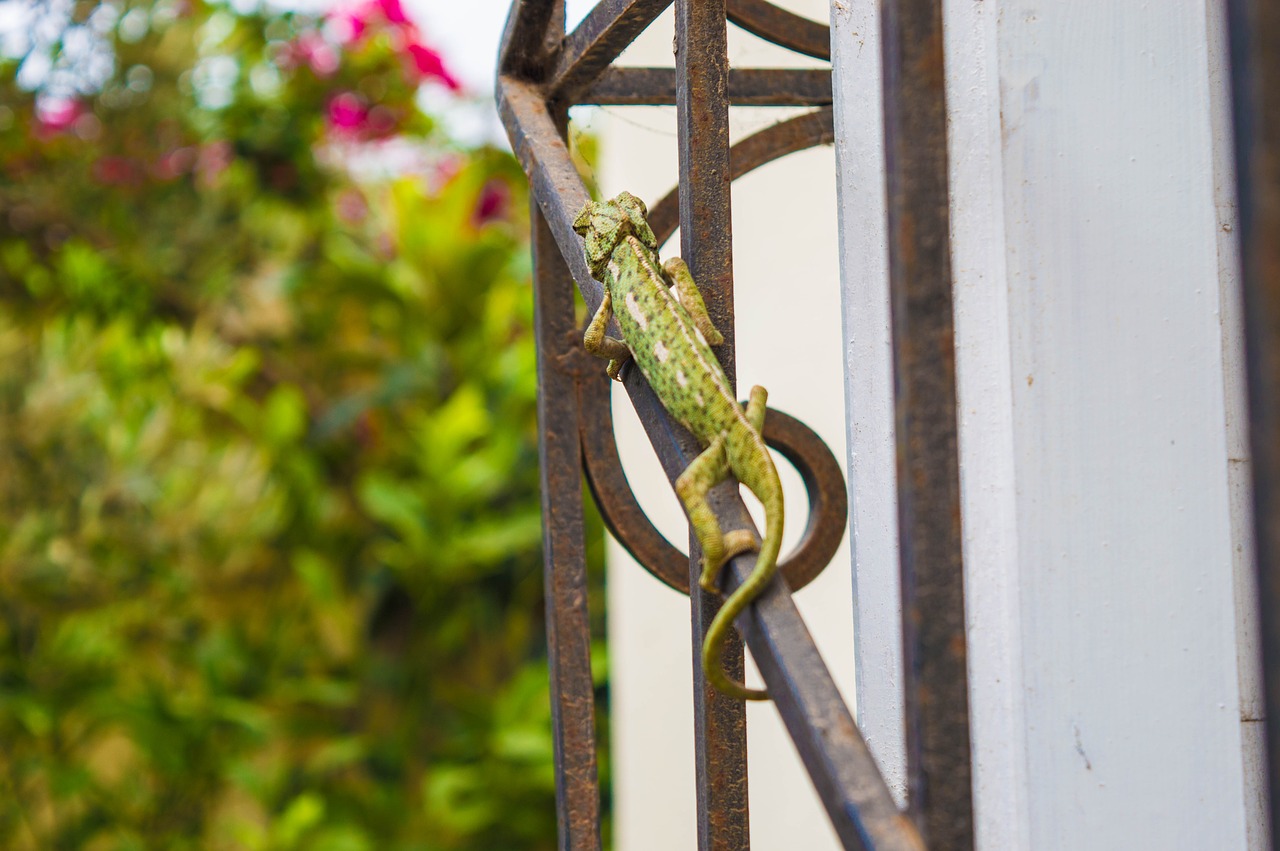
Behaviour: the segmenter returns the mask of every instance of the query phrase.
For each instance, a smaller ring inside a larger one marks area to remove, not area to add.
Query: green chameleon
[[[723,534],[706,498],[707,491],[731,473],[759,499],[766,511],[766,530],[753,573],[720,608],[707,633],[701,658],[708,680],[723,693],[739,699],[767,700],[768,694],[728,679],[720,661],[721,649],[735,618],[762,592],[775,573],[783,524],[783,498],[778,474],[761,435],[768,397],[763,387],[753,387],[745,411],[736,400],[727,377],[709,346],[724,342],[707,314],[705,304],[686,264],[676,257],[659,266],[656,238],[646,220],[647,210],[639,199],[625,191],[609,202],[588,202],[572,225],[585,239],[585,255],[593,276],[604,284],[604,299],[585,332],[584,345],[588,353],[609,360],[607,374],[616,380],[625,361],[632,357],[668,413],[707,447],[678,478],[675,486],[704,555],[700,587],[715,594],[717,573],[731,556],[757,548],[754,533],[742,529]],[[605,334],[611,315],[616,318],[624,339],[614,339]]]

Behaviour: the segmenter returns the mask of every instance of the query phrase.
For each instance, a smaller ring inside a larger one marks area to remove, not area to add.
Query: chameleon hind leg
[[[718,521],[706,499],[707,492],[728,475],[729,471],[724,439],[718,436],[701,455],[693,460],[677,479],[675,489],[687,513],[690,523],[703,554],[703,571],[699,582],[705,589],[714,590],[714,578],[725,557],[724,539]]]
[[[761,386],[757,385],[752,388],[745,410],[745,415],[755,432],[762,435],[767,403],[767,390]]]
[[[734,556],[744,552],[760,550],[760,543],[756,534],[750,530],[740,529],[730,531],[724,534],[724,544],[725,552],[723,557],[726,561]],[[762,433],[766,409],[767,391],[761,386],[757,385],[752,388],[748,402],[745,408],[745,415],[755,432]],[[708,586],[705,575],[702,581],[702,586],[708,590],[714,590],[714,576],[710,580],[712,585]]]
[[[611,379],[617,380],[621,368],[632,355],[623,341],[607,336],[606,329],[612,315],[611,296],[606,289],[600,306],[593,317],[584,334],[584,347],[588,353],[600,358],[608,360],[607,373]]]
[[[728,559],[740,553],[759,548],[754,535],[746,530],[737,530],[724,534],[706,498],[707,492],[729,475],[729,467],[723,438],[716,438],[701,455],[694,459],[676,481],[675,489],[689,517],[691,526],[703,552],[703,569],[698,583],[709,592],[718,592],[716,581],[720,569]]]
[[[725,560],[743,552],[758,551],[760,547],[759,539],[754,532],[744,529],[728,531],[724,536]],[[766,408],[767,392],[763,387],[757,385],[752,388],[748,402],[745,408],[745,415],[754,430],[758,433],[762,433]],[[703,587],[713,591],[713,587],[707,587],[704,577]]]
[[[675,257],[667,260],[662,267],[665,274],[672,280],[681,304],[688,312],[696,327],[710,345],[715,346],[723,344],[723,337],[713,324],[707,312],[704,301],[687,265],[681,258]]]

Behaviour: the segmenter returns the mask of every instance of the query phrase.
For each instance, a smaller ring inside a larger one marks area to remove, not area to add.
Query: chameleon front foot
[[[699,584],[705,591],[716,594],[719,590],[717,580],[721,569],[734,557],[745,552],[759,551],[760,543],[754,534],[748,530],[740,529],[723,534],[723,552],[715,564],[705,561]]]

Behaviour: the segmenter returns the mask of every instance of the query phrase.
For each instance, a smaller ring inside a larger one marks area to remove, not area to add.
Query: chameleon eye
[[[572,224],[573,230],[580,235],[585,235],[590,226],[595,206],[594,202],[589,202],[579,211]]]

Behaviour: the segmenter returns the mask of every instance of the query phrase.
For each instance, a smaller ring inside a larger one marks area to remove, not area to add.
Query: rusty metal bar
[[[565,0],[515,0],[502,37],[499,55],[499,73],[517,76],[524,79],[530,79],[540,75],[549,58],[558,48],[563,36],[565,24]]]
[[[916,828],[897,811],[889,791],[796,610],[783,583],[778,582],[737,626],[745,630],[766,684],[809,771],[837,833],[847,848],[883,851],[919,851],[923,846]],[[590,311],[594,311],[603,296],[599,283],[591,278],[582,255],[581,243],[569,224],[588,196],[535,85],[505,77],[498,80],[498,106],[515,151],[531,181],[537,202]],[[638,371],[631,371],[624,385],[671,482],[701,450],[686,432],[672,424]],[[739,498],[715,506],[723,529],[748,528],[750,520]],[[736,557],[728,570],[727,583],[734,587],[754,567],[754,553]]]
[[[503,75],[499,77],[495,87],[498,109],[515,153],[531,183],[532,196],[544,217],[589,311],[596,312],[603,297],[602,286],[592,278],[580,247],[581,241],[571,226],[573,219],[590,198],[546,108],[543,97],[536,84]]]
[[[716,353],[732,386],[736,380],[734,349],[733,292],[729,162],[727,21],[724,0],[675,0],[676,101],[681,222],[681,255],[699,284],[710,318],[725,340]],[[749,849],[746,717],[744,703],[719,693],[707,683],[701,663],[701,647],[721,600],[701,589],[696,580],[701,571],[701,551],[691,530],[690,555],[698,842],[700,851]],[[723,658],[729,677],[740,682],[744,676],[744,654],[736,635],[725,646]],[[726,482],[709,493],[708,502],[714,511],[740,501],[737,482]]]
[[[1246,369],[1250,415],[1256,559],[1264,681],[1266,760],[1272,848],[1280,848],[1280,4],[1271,0],[1228,0],[1236,169],[1245,325]]]
[[[874,760],[799,614],[786,584],[777,580],[735,624],[747,642],[774,703],[844,847],[861,851],[923,851],[925,846],[915,826],[897,808]],[[670,422],[655,395],[636,369],[623,382],[671,483],[701,451],[699,444],[680,427]],[[713,507],[724,531],[755,527],[733,481],[715,489]],[[754,571],[756,554],[748,553],[733,558],[725,571],[724,590],[730,594]],[[717,842],[713,847],[739,847]]]
[[[840,696],[788,592],[777,582],[735,624],[744,636],[785,725],[828,813],[844,848],[874,851],[923,851],[925,845],[911,820],[897,809],[867,747]],[[749,574],[749,568],[735,560],[729,586],[735,589]]]
[[[823,106],[832,103],[831,72],[827,69],[730,69],[728,80],[728,98],[731,106]],[[597,82],[578,97],[577,103],[597,105],[674,105],[676,101],[676,71],[670,68],[624,68],[610,68],[602,74]]]
[[[961,509],[958,467],[954,337],[950,259],[946,119],[941,0],[898,0],[881,5],[881,17],[890,287],[893,338],[904,646],[904,695],[908,768],[908,808],[931,848],[964,851],[974,846],[962,553]]]
[[[830,32],[829,27],[795,14],[763,0],[728,0],[727,13],[729,20],[743,29],[761,38],[796,52],[824,60],[830,60]]]
[[[571,335],[576,331],[572,290],[563,285],[568,272],[541,212],[534,209],[535,325],[538,344],[538,413],[544,529],[545,589],[556,774],[558,834],[562,851],[599,851],[601,843],[599,790],[595,741],[594,692],[592,680],[580,460],[579,412],[574,403],[574,378],[560,368],[561,355],[572,347]]]
[[[673,0],[602,0],[566,39],[550,75],[548,87],[553,99],[565,103],[581,103],[579,96],[623,50],[671,4]]]

